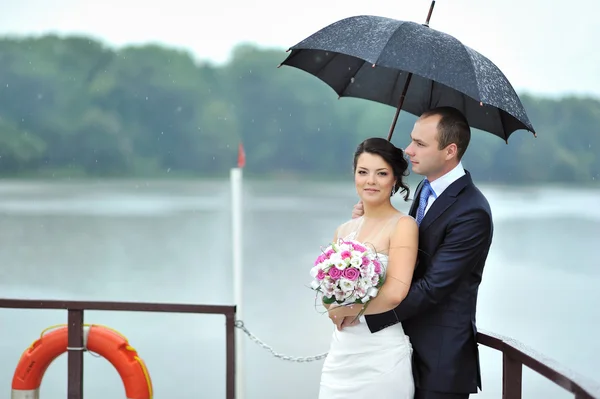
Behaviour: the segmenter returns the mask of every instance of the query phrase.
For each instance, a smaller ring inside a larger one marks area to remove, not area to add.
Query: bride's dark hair
[[[410,190],[403,178],[408,175],[408,162],[405,158],[404,153],[400,148],[398,148],[386,139],[376,137],[374,138],[368,138],[359,144],[354,155],[353,168],[354,172],[356,172],[358,158],[363,153],[368,153],[378,155],[382,157],[386,163],[388,163],[392,169],[396,182],[392,190],[391,195],[392,195],[399,191],[404,194],[404,201],[408,200]]]

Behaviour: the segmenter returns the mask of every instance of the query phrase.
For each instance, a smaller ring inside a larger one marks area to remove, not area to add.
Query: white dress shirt
[[[459,162],[457,166],[444,175],[434,181],[430,182],[431,187],[434,193],[429,196],[427,205],[425,211],[424,216],[430,208],[433,203],[443,192],[446,189],[454,182],[464,175],[465,175],[465,172],[461,162]]]

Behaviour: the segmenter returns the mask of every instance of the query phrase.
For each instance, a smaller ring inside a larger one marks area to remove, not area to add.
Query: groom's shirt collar
[[[455,181],[457,180],[465,174],[465,172],[461,162],[458,162],[457,166],[444,175],[430,183],[431,187],[435,193],[436,198],[440,196],[443,192],[446,189]]]

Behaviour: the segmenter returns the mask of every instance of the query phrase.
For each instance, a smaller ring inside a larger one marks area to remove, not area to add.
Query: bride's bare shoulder
[[[401,225],[416,223],[416,219],[412,216],[408,214],[402,212],[398,212],[395,219],[396,223],[396,226]]]
[[[397,214],[398,219],[397,219],[398,221],[404,219],[412,220],[415,221],[416,219],[412,216],[409,214],[401,212],[398,212],[398,216]]]
[[[392,229],[390,239],[398,236],[415,235],[415,233],[418,237],[418,226],[415,218],[407,214],[403,214],[398,216],[395,224],[395,228]]]

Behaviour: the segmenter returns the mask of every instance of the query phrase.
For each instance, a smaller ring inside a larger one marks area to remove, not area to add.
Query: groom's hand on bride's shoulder
[[[352,212],[352,219],[360,217],[364,214],[364,210],[362,201],[359,201],[358,203],[354,205]]]

